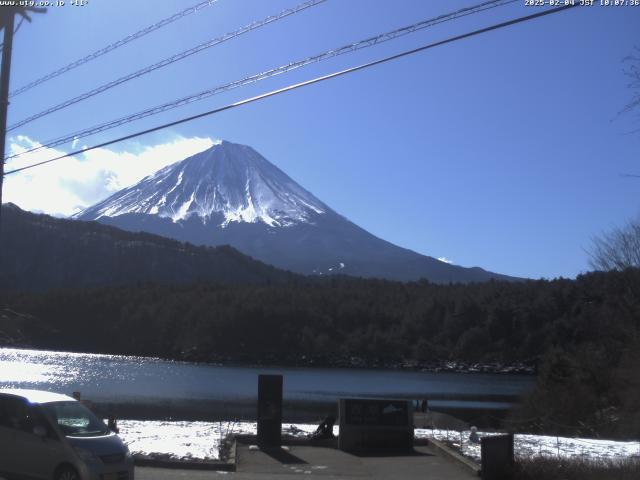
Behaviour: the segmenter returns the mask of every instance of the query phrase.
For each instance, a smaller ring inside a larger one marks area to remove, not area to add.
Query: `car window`
[[[8,413],[6,403],[6,396],[0,396],[0,427],[9,427]]]
[[[45,417],[37,406],[29,404],[26,400],[17,397],[9,396],[0,396],[0,426],[22,431],[32,433],[35,426],[41,426],[45,428],[47,437],[53,439],[58,439],[57,435]]]
[[[11,396],[0,397],[0,425],[9,428],[17,430],[25,430],[29,429],[31,419],[29,415],[26,401],[20,398]]]
[[[43,404],[42,407],[46,414],[52,421],[56,423],[64,435],[69,436],[91,436],[108,435],[110,432],[104,422],[96,417],[92,412],[79,402],[75,401],[69,401],[67,402],[56,402]]]
[[[27,405],[27,418],[25,424],[25,426],[29,432],[33,433],[33,427],[40,426],[44,428],[46,432],[46,437],[52,439],[59,439],[59,437],[51,426],[51,423],[47,419],[40,406],[38,405]]]

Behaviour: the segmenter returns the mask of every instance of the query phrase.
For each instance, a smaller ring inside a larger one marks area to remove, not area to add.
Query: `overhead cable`
[[[578,3],[545,10],[529,15],[517,18],[449,38],[363,64],[275,90],[236,102],[202,113],[177,120],[111,140],[89,147],[84,148],[46,160],[8,171],[4,175],[13,174],[63,159],[144,135],[167,128],[232,109],[300,88],[382,64],[420,52],[450,43],[492,31],[577,7]]]
[[[294,70],[302,67],[366,48],[442,23],[515,2],[519,0],[491,0],[446,14],[425,20],[337,48],[274,68],[193,94],[179,99],[168,102],[107,122],[90,127],[49,141],[44,144],[8,157],[12,158],[24,155],[45,148],[51,148],[135,121],[150,116],[201,100],[205,99],[218,94]],[[16,127],[12,126],[10,130]]]
[[[9,95],[10,98],[18,95],[56,77],[76,68],[131,42],[200,10],[214,4],[220,0],[206,0],[198,3],[144,28],[104,47],[90,54],[37,79],[13,91]]]
[[[325,2],[327,0],[310,0],[291,8],[284,10],[279,13],[251,23],[240,28],[234,31],[200,44],[194,47],[171,56],[158,62],[131,73],[67,100],[22,120],[8,127],[7,131],[11,131],[35,120],[70,106],[106,91],[116,86],[144,75],[217,45],[264,26],[300,12],[309,8]]]

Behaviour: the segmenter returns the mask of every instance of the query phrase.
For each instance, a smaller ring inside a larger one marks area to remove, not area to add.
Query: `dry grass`
[[[540,457],[526,459],[519,459],[516,463],[516,472],[514,479],[519,480],[636,480],[640,479],[640,459],[580,459],[572,458],[568,459]]]

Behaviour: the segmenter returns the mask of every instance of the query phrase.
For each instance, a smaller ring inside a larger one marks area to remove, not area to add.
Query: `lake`
[[[385,397],[415,399],[428,398],[431,409],[490,410],[505,410],[515,402],[518,396],[532,387],[535,377],[525,375],[466,373],[441,373],[389,370],[253,367],[221,366],[170,361],[152,358],[0,348],[0,387],[44,389],[61,393],[82,392],[82,396],[129,418],[177,418],[192,419],[249,418],[254,417],[258,374],[284,374],[285,415],[289,412],[293,420],[310,419],[333,408],[340,397]]]

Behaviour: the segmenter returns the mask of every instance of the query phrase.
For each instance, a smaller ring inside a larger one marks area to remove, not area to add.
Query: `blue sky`
[[[445,46],[367,70],[133,140],[7,179],[4,199],[28,209],[63,215],[96,201],[159,168],[207,147],[216,138],[250,145],[335,210],[376,235],[404,247],[465,266],[478,266],[501,273],[537,278],[572,277],[588,269],[586,252],[592,237],[638,215],[640,180],[622,177],[621,173],[640,173],[640,135],[627,133],[638,126],[631,116],[616,115],[631,98],[621,61],[640,43],[640,7],[579,8]],[[9,146],[12,152],[86,127],[374,35],[480,2],[444,0],[329,0],[323,4],[247,34],[11,132]],[[213,5],[11,100],[9,124],[92,88],[192,46],[302,2],[293,0],[220,0]],[[13,89],[192,4],[197,0],[90,0],[86,6],[53,8],[21,27],[15,38],[11,85]],[[293,83],[535,11],[523,1],[414,33],[398,40],[317,64],[81,140],[79,146],[90,145]],[[9,170],[56,152],[43,152],[43,156],[10,161]],[[55,151],[69,151],[70,144]]]

